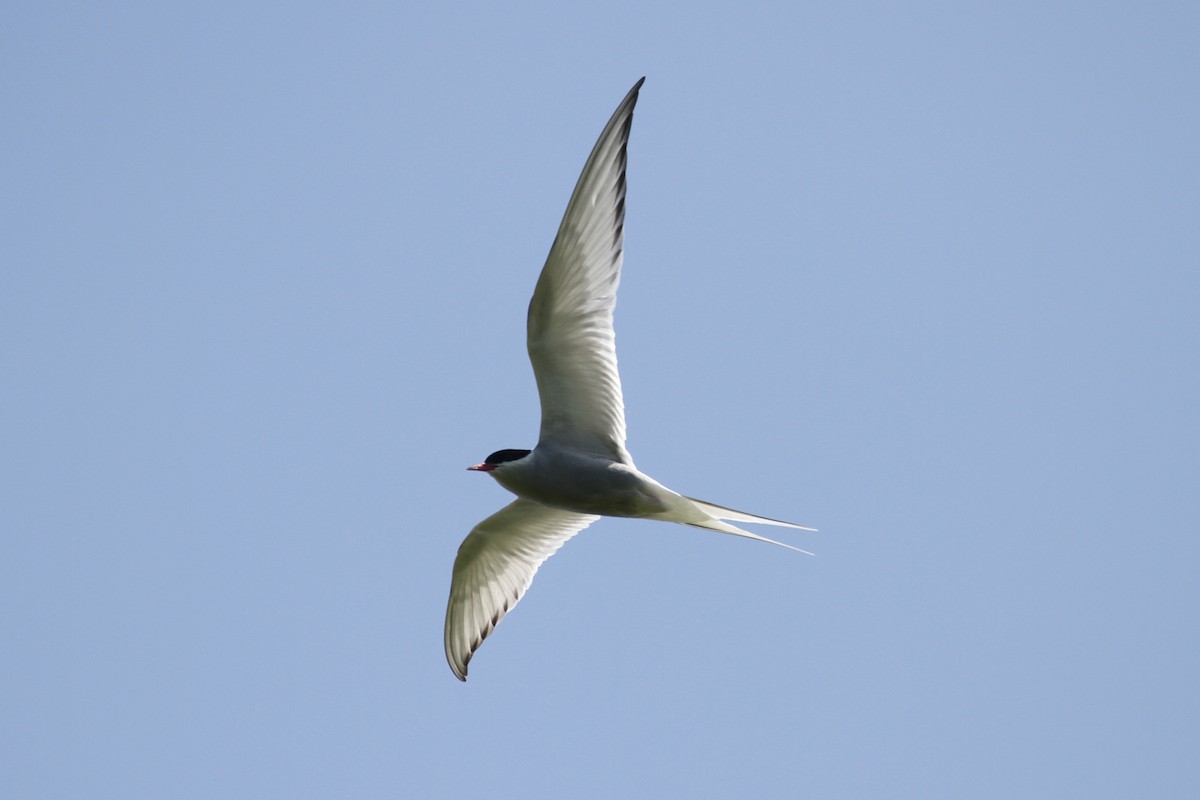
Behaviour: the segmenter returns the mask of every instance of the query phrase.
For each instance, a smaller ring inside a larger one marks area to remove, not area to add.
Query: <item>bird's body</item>
[[[587,514],[626,517],[647,517],[667,511],[669,490],[641,473],[632,465],[591,453],[539,443],[538,447],[524,457],[491,472],[496,481],[517,496],[557,508]]]
[[[541,435],[534,450],[500,450],[470,469],[488,473],[519,498],[475,527],[460,547],[455,563],[445,629],[446,659],[457,677],[465,681],[469,659],[503,616],[518,602],[542,562],[566,541],[601,516],[630,517],[675,522],[795,548],[740,529],[729,521],[757,523],[812,530],[801,526],[749,514],[680,495],[639,471],[626,449],[624,408],[617,364],[612,320],[623,254],[626,146],[641,79],[614,113],[592,151],[570,201],[528,308],[527,343],[538,386],[542,409]]]

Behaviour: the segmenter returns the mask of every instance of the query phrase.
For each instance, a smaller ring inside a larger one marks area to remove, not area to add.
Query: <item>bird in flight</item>
[[[539,439],[534,450],[502,449],[468,469],[487,473],[518,498],[477,525],[460,545],[454,564],[445,625],[445,652],[453,673],[465,682],[471,656],[524,594],[541,564],[568,540],[602,516],[630,517],[675,522],[806,551],[745,531],[729,522],[758,523],[807,530],[815,529],[745,513],[680,495],[639,471],[626,448],[626,423],[616,355],[613,316],[623,256],[623,228],[625,213],[627,144],[642,78],[635,84],[610,118],[583,168],[534,291],[527,315],[527,348],[537,382],[542,412]]]

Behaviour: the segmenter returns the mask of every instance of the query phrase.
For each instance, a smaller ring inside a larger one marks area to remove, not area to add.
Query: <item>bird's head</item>
[[[503,449],[495,452],[491,454],[481,463],[468,467],[467,470],[482,471],[488,472],[496,469],[507,463],[519,460],[528,455],[532,451],[521,449]]]

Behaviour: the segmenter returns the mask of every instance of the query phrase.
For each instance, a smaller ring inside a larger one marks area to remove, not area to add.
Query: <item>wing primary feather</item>
[[[543,414],[539,442],[553,443],[601,454],[625,463],[633,463],[625,447],[626,431],[623,400],[617,363],[613,318],[622,262],[626,196],[627,147],[633,112],[644,78],[638,81],[614,112],[591,151],[572,194],[529,305],[527,346],[538,386]]]
[[[445,648],[447,660],[454,674],[461,680],[466,681],[468,664],[473,655],[509,611],[517,605],[541,564],[568,540],[599,517],[551,508],[529,500],[517,499],[476,526],[461,544],[454,565],[445,624]]]

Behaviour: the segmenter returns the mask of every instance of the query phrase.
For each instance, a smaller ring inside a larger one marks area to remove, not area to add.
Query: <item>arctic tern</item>
[[[533,294],[527,316],[527,347],[538,387],[542,413],[539,439],[534,450],[503,449],[468,469],[487,473],[519,498],[477,525],[461,544],[455,560],[445,625],[445,649],[450,668],[465,682],[470,658],[507,612],[518,603],[542,563],[572,537],[602,516],[630,517],[675,522],[806,551],[739,529],[728,521],[814,529],[738,511],[680,495],[637,470],[626,448],[626,423],[616,355],[613,316],[622,261],[626,187],[626,148],[642,78],[635,84],[613,114],[591,152],[572,195]]]

